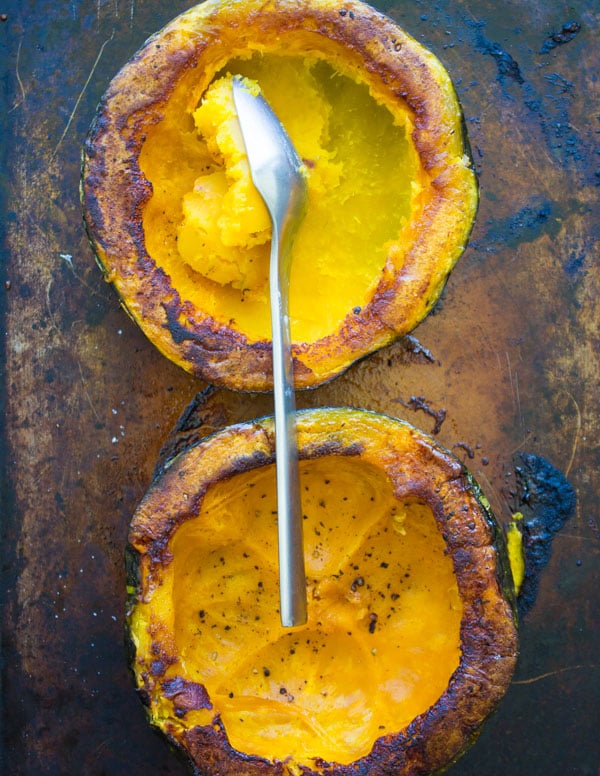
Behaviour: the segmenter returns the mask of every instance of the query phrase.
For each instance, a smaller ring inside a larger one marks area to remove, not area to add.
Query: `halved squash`
[[[185,12],[148,41],[112,81],[102,101],[83,152],[82,199],[87,227],[98,261],[134,319],[166,357],[213,384],[246,390],[269,390],[272,385],[267,277],[270,225],[262,202],[251,184],[230,95],[230,77],[238,73],[253,81],[274,108],[304,161],[309,191],[308,210],[295,240],[290,291],[291,330],[297,387],[312,387],[339,374],[355,361],[413,329],[434,305],[451,270],[465,246],[479,200],[458,102],[447,72],[437,58],[385,16],[364,3],[327,0],[210,0]]]
[[[278,612],[277,537],[273,421],[269,418],[232,426],[181,451],[159,474],[133,517],[129,540],[130,580],[129,631],[136,682],[152,723],[189,756],[195,774],[238,776],[260,774],[404,775],[433,773],[458,758],[507,689],[518,653],[513,589],[503,538],[476,484],[460,462],[432,439],[404,422],[362,410],[317,409],[297,414],[309,616],[306,627],[282,629]]]

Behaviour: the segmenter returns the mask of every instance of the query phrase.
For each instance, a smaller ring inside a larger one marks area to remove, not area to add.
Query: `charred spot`
[[[552,32],[546,39],[540,50],[542,54],[547,53],[556,47],[570,42],[578,35],[581,30],[581,24],[576,21],[570,21],[565,23],[560,30]]]
[[[472,572],[474,560],[471,552],[468,548],[456,547],[452,552],[452,556],[455,574],[459,583],[459,589],[460,587],[461,577]]]
[[[458,442],[453,445],[453,450],[458,448],[464,450],[467,455],[468,459],[474,459],[475,453],[472,447],[468,443],[462,442]]]
[[[360,456],[364,451],[364,444],[357,442],[345,446],[340,440],[333,439],[327,442],[313,445],[306,448],[302,457],[304,459],[314,459],[331,455]]]
[[[508,78],[520,85],[525,83],[518,64],[514,58],[498,44],[486,40],[483,35],[479,35],[477,49],[483,53],[492,57],[495,61],[497,68],[498,76],[498,80],[503,81]]]
[[[162,682],[162,689],[165,697],[172,701],[175,709],[176,716],[184,716],[189,711],[203,709],[212,709],[212,704],[204,686],[197,683],[188,681],[181,677],[176,677],[173,679]]]
[[[520,453],[515,459],[515,466],[517,486],[517,508],[523,512],[522,528],[525,562],[525,577],[517,600],[518,610],[521,616],[530,610],[536,600],[541,572],[550,560],[552,543],[556,535],[574,512],[576,503],[575,491],[564,475],[548,461],[542,457],[527,453]]]
[[[417,338],[412,335],[405,335],[397,345],[397,351],[401,349],[401,355],[402,363],[435,363],[436,359],[432,352],[421,343]]]
[[[233,332],[211,329],[209,324],[197,325],[193,328],[183,325],[180,321],[180,317],[184,311],[178,295],[174,293],[173,298],[162,300],[161,305],[164,310],[166,318],[166,326],[176,344],[180,345],[188,340],[202,346],[202,352],[207,351],[214,355],[217,351],[225,351],[236,344],[241,338]]]
[[[445,421],[447,412],[445,408],[441,408],[438,410],[433,409],[423,396],[411,396],[407,406],[416,412],[417,411],[421,411],[435,419],[435,423],[431,433],[434,435],[438,434],[444,421]]]
[[[201,762],[214,773],[223,772],[223,763],[233,764],[229,768],[229,773],[248,773],[250,768],[258,776],[266,776],[273,772],[273,763],[254,755],[247,755],[236,750],[230,744],[221,718],[217,715],[214,719],[212,724],[204,727],[196,726],[187,730],[185,739],[187,754],[195,762]]]
[[[163,676],[166,671],[167,667],[167,662],[161,659],[152,661],[150,668],[150,671],[153,677],[158,677]]]

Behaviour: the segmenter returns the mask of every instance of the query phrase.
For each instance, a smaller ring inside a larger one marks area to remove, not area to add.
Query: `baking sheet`
[[[454,776],[519,776],[598,773],[598,554],[599,540],[598,271],[598,12],[588,2],[431,1],[378,3],[380,7],[445,61],[463,105],[481,185],[481,204],[471,243],[451,277],[441,303],[409,341],[395,344],[357,365],[333,383],[299,397],[299,406],[355,405],[400,416],[430,432],[467,462],[504,523],[516,505],[515,454],[522,450],[542,456],[567,475],[578,496],[576,511],[554,542],[535,605],[522,622],[519,668],[508,694],[472,750],[449,771]],[[97,270],[83,231],[78,196],[80,150],[97,103],[112,76],[147,37],[191,3],[174,0],[76,0],[52,2],[8,0],[0,9],[0,48],[3,63],[2,222],[3,409],[2,580],[2,762],[5,774],[180,775],[187,771],[147,725],[127,671],[123,644],[124,588],[123,550],[130,516],[149,483],[159,453],[179,415],[204,385],[166,362],[131,323]],[[215,424],[271,412],[268,396],[236,396],[221,390],[210,396],[206,423]]]

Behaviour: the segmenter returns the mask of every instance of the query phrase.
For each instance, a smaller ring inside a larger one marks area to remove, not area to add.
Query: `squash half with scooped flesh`
[[[353,362],[412,330],[431,310],[468,239],[479,198],[459,105],[450,78],[440,61],[390,19],[364,3],[326,0],[221,2],[209,0],[178,17],[145,44],[114,78],[103,98],[84,149],[82,197],[86,225],[99,262],[131,315],[161,352],[187,370],[212,383],[239,390],[270,390],[272,383],[268,273],[270,223],[261,198],[252,186],[231,95],[231,77],[239,73],[263,93],[284,125],[302,159],[309,191],[308,208],[294,243],[290,289],[290,318],[296,386],[309,388],[335,377]]]
[[[278,611],[277,526],[273,421],[269,418],[232,426],[182,450],[158,475],[133,517],[129,539],[130,607],[128,618],[134,674],[152,723],[186,754],[196,774],[291,774],[336,776],[433,773],[453,762],[471,742],[508,687],[516,661],[517,643],[513,585],[503,538],[478,487],[458,459],[427,436],[404,422],[356,409],[318,409],[297,414],[309,618],[305,628],[282,628]]]

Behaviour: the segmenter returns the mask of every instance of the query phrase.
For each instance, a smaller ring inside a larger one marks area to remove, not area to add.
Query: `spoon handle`
[[[287,286],[289,278],[282,268],[285,264],[285,257],[280,257],[280,251],[284,249],[277,228],[274,223],[270,259],[270,286],[272,337],[277,487],[279,572],[280,580],[280,616],[283,627],[291,627],[304,624],[307,619],[307,611],[303,543],[302,513],[300,496],[295,415],[295,405],[289,323]]]
[[[302,163],[285,130],[262,95],[252,93],[237,75],[233,80],[233,95],[253,181],[263,199],[271,217],[272,233],[269,275],[271,310],[276,458],[280,595],[280,618],[284,628],[305,624],[307,616],[302,520],[297,453],[293,374],[288,307],[291,254],[290,248],[299,222],[304,213],[307,197],[306,181],[301,171]]]

